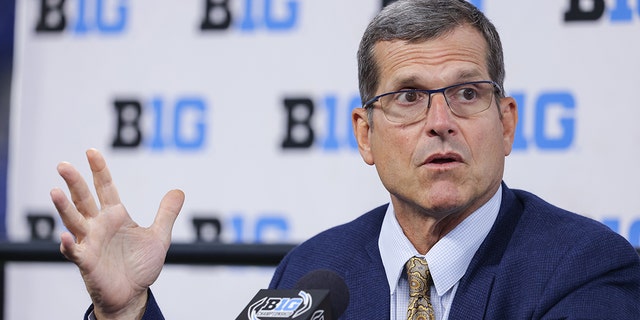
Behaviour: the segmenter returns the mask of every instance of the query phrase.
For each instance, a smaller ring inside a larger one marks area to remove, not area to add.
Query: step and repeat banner
[[[357,90],[356,49],[366,25],[385,3],[380,0],[192,0],[188,1],[150,0],[21,0],[16,3],[14,70],[11,112],[7,229],[11,241],[57,240],[64,228],[49,198],[50,188],[65,186],[55,169],[60,161],[70,161],[91,180],[84,152],[93,147],[104,153],[124,203],[138,224],[150,225],[163,194],[174,187],[186,191],[186,202],[174,228],[174,242],[217,241],[227,243],[298,243],[327,228],[348,221],[390,199],[373,169],[361,161],[351,130],[350,111],[361,104]],[[639,247],[640,243],[640,148],[640,99],[636,98],[640,82],[640,6],[638,1],[570,0],[474,0],[501,32],[508,71],[504,89],[519,102],[519,123],[513,153],[507,159],[505,182],[511,187],[529,190],[555,204],[603,222]],[[267,286],[274,268],[167,266],[153,288],[168,319],[235,318],[257,290]],[[90,302],[75,265],[12,263],[7,266],[6,319],[78,319]]]

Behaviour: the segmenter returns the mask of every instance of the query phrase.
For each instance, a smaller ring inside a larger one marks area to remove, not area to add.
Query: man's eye
[[[463,88],[460,93],[462,98],[465,100],[474,100],[477,96],[477,91],[471,88]]]
[[[407,104],[413,103],[419,100],[420,100],[420,92],[410,91],[408,92],[403,92],[398,95],[396,100],[400,103]]]

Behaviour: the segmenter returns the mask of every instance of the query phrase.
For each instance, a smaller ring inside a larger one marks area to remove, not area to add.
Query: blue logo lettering
[[[575,113],[576,105],[575,100],[572,94],[568,92],[559,91],[557,92],[544,92],[539,95],[535,103],[535,109],[533,115],[533,119],[529,119],[526,96],[526,94],[521,92],[517,92],[510,95],[516,100],[518,107],[519,124],[516,127],[513,150],[525,150],[529,148],[530,142],[534,142],[536,147],[542,150],[564,150],[568,149],[573,145],[575,133]],[[525,130],[530,127],[533,129],[530,133]]]
[[[77,15],[77,20],[73,29],[76,34],[86,34],[94,30],[98,33],[107,34],[113,34],[122,33],[125,29],[127,23],[128,9],[125,0],[120,0],[118,4],[115,7],[105,8],[105,0],[78,0]],[[92,2],[90,7],[95,9],[94,14],[87,14],[87,2]],[[114,17],[109,21],[106,16]],[[110,14],[106,13],[111,10]],[[90,19],[91,16],[93,20]]]
[[[299,12],[299,4],[298,0],[286,0],[286,6],[278,6],[282,9],[277,9],[275,4],[276,0],[245,0],[244,5],[244,11],[242,16],[240,17],[238,26],[243,31],[254,31],[261,28],[272,31],[282,31],[291,30],[295,28],[298,22]],[[255,12],[256,7],[262,9],[261,15]],[[257,7],[255,2],[261,2]]]

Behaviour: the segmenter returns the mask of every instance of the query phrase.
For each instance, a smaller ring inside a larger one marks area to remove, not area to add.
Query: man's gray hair
[[[385,7],[368,25],[361,40],[357,56],[358,60],[358,71],[360,96],[364,102],[374,97],[379,81],[379,71],[375,61],[373,49],[376,43],[380,41],[403,40],[413,44],[437,38],[459,26],[470,25],[480,31],[487,43],[486,59],[489,75],[500,87],[501,96],[505,74],[502,45],[498,34],[494,26],[482,12],[465,0],[399,0]]]

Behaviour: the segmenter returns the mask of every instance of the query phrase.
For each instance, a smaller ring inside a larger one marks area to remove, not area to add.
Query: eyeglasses
[[[364,109],[373,107],[375,103],[379,101],[385,117],[390,121],[396,123],[407,123],[420,121],[426,117],[427,111],[430,107],[431,99],[431,94],[442,93],[448,106],[453,114],[459,117],[467,117],[484,111],[488,109],[492,103],[494,94],[502,92],[499,85],[493,81],[486,80],[461,83],[433,90],[413,89],[408,89],[385,93],[377,96],[367,101],[363,106]]]

